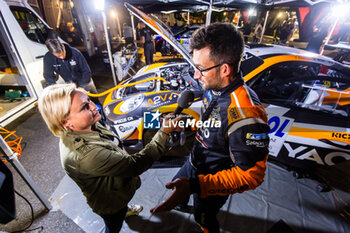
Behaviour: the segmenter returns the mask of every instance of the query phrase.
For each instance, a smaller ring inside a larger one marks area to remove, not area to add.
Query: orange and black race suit
[[[196,177],[191,179],[191,191],[200,194],[200,198],[205,198],[214,195],[227,195],[255,188],[263,182],[266,168],[266,163],[268,152],[269,136],[268,138],[269,128],[267,121],[267,116],[255,92],[245,85],[241,78],[236,78],[230,85],[219,91],[210,90],[205,92],[203,100],[202,120],[214,121],[215,124],[208,124],[210,127],[203,127],[198,130],[196,136],[196,141],[190,156],[190,162],[196,173]],[[221,127],[214,127],[219,125],[219,120],[221,123]]]
[[[204,232],[219,233],[219,223],[216,217],[220,209],[225,203],[229,194],[240,192],[251,189],[254,189],[263,182],[266,168],[266,163],[268,152],[269,136],[268,138],[269,128],[267,121],[267,116],[254,91],[245,85],[242,78],[238,77],[231,84],[219,91],[208,91],[204,94],[202,114],[201,118],[204,126],[197,131],[196,138],[189,160],[184,164],[172,180],[181,177],[186,177],[190,178],[190,183],[191,193],[193,193],[194,215],[196,222],[200,224]],[[209,121],[209,124],[204,122]]]

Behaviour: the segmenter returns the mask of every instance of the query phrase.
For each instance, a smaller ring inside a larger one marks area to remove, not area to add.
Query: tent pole
[[[260,36],[260,40],[259,43],[262,43],[263,37],[266,27],[267,21],[269,14],[269,9],[266,13],[265,19],[262,31]]]
[[[212,7],[212,0],[210,0],[210,4],[208,10],[207,10],[206,25],[207,27],[209,25],[211,21]]]
[[[337,16],[335,21],[329,34],[323,46],[322,47],[322,48],[320,52],[320,53],[322,56],[324,52],[324,48],[329,42],[329,41],[333,34],[336,26],[337,25],[339,20],[339,16]]]
[[[135,25],[134,24],[134,17],[131,13],[131,19],[132,29],[134,40],[135,42],[136,40]]]
[[[109,37],[107,26],[107,22],[105,12],[103,11],[101,11],[103,20],[103,23],[105,35],[107,48],[111,70],[114,83],[115,87],[118,84],[116,78],[115,70],[114,65],[112,54],[110,42]]]
[[[122,33],[121,26],[119,18],[119,14],[117,13],[119,13],[116,9],[117,14],[116,12],[117,27],[118,25],[119,37],[121,38],[123,36]]]

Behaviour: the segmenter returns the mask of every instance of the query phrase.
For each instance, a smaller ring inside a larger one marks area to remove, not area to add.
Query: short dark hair
[[[64,47],[63,47],[64,45],[56,38],[50,38],[45,41],[45,42],[47,49],[48,47],[49,53],[50,51],[53,55],[54,53],[57,54],[62,53],[64,51]]]
[[[209,46],[210,50],[210,54],[209,57],[217,63],[226,63],[232,65],[234,68],[235,73],[237,73],[239,69],[240,63],[243,53],[244,48],[244,44],[243,39],[241,34],[236,27],[231,24],[227,23],[215,23],[205,27],[203,27],[194,32],[190,41],[190,46],[191,50],[199,50]]]
[[[47,30],[47,34],[46,37],[47,35],[46,39],[57,39],[58,37],[54,30],[50,29]]]

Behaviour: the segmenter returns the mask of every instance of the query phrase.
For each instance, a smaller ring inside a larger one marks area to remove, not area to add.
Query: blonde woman
[[[167,128],[163,127],[159,130],[150,143],[146,145],[144,149],[137,153],[130,155],[126,153],[117,135],[107,130],[98,122],[101,118],[96,106],[89,98],[84,91],[77,89],[75,84],[57,84],[45,88],[39,102],[39,109],[48,127],[54,135],[60,137],[60,141],[59,146],[62,165],[66,172],[78,185],[86,198],[88,203],[92,210],[103,218],[106,225],[106,232],[119,232],[128,210],[128,203],[141,183],[138,176],[149,168],[155,160],[159,159],[162,154],[167,150],[168,134],[175,129],[168,121],[170,121],[169,117],[165,118],[164,125],[170,126]],[[140,205],[135,211],[138,213],[143,209]],[[180,120],[177,117],[174,121]]]

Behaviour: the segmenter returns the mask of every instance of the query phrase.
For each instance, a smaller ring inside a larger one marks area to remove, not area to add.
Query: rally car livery
[[[278,159],[291,166],[302,167],[309,167],[315,165],[332,165],[350,159],[350,117],[350,69],[328,58],[304,51],[286,47],[274,46],[257,46],[253,45],[248,51],[265,61],[244,75],[245,82],[256,92],[263,103],[268,114],[270,129],[270,157]],[[243,68],[247,66],[250,58],[247,56]]]

